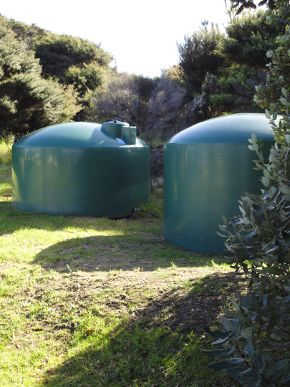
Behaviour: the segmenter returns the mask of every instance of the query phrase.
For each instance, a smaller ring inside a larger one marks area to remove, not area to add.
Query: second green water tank
[[[238,201],[245,192],[258,193],[261,188],[261,183],[257,171],[253,170],[253,160],[256,154],[248,149],[248,141],[253,132],[264,145],[265,153],[273,142],[273,132],[264,114],[254,113],[244,113],[215,118],[197,124],[177,134],[165,145],[164,166],[164,234],[167,241],[189,250],[210,253],[218,253],[224,251],[224,240],[217,235],[218,227],[222,222],[222,217],[232,217],[238,214]]]
[[[118,121],[113,121],[102,124],[79,122],[59,124],[44,128],[24,137],[15,143],[13,147],[12,173],[13,185],[13,203],[15,207],[22,210],[52,214],[61,214],[99,216],[114,218],[127,216],[138,206],[148,200],[150,188],[150,164],[149,147],[141,140],[136,137],[136,128]]]

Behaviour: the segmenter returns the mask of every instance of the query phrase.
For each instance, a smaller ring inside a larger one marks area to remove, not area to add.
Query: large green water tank
[[[22,210],[52,214],[65,214],[91,216],[103,216],[113,218],[128,216],[134,208],[147,201],[150,189],[150,164],[149,147],[142,141],[136,137],[136,128],[118,121],[112,121],[103,124],[78,122],[59,124],[44,128],[26,136],[15,143],[13,147],[12,175],[13,183],[13,202],[15,207]]]
[[[253,170],[253,160],[256,154],[248,149],[248,140],[254,132],[263,145],[266,154],[273,142],[273,132],[264,114],[246,113],[219,117],[202,122],[182,131],[173,137],[165,146],[164,169],[164,234],[167,241],[189,250],[198,252],[215,253],[224,252],[224,240],[217,234],[218,225],[222,223],[222,216],[229,218],[239,214],[238,201],[245,192],[256,193],[262,188],[258,172]]]

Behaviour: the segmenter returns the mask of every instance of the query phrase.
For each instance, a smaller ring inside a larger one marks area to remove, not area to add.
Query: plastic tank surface
[[[219,224],[221,224],[223,216],[229,218],[239,214],[238,201],[244,193],[259,193],[262,186],[259,173],[253,170],[255,153],[248,149],[248,139],[255,133],[261,144],[263,152],[268,155],[270,147],[274,140],[272,131],[267,119],[264,114],[254,113],[244,113],[215,118],[202,122],[182,131],[176,135],[165,145],[164,168],[164,234],[167,241],[189,250],[208,253],[220,253],[224,251],[224,241],[217,233]]]
[[[12,175],[13,185],[13,203],[16,208],[27,211],[54,214],[93,216],[101,216],[113,218],[128,216],[135,207],[148,200],[150,189],[150,161],[149,148],[146,143],[136,137],[136,128],[118,121],[114,121],[102,124],[77,122],[53,125],[39,130],[22,138],[13,145]]]

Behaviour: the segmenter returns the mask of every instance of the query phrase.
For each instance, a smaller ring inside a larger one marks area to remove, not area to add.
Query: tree
[[[236,9],[237,16],[239,14],[246,9],[256,9],[257,7],[266,5],[270,10],[274,10],[278,7],[282,6],[286,3],[285,0],[256,0],[258,1],[252,0],[230,0],[232,4],[232,8]]]
[[[268,50],[276,48],[275,39],[280,33],[283,33],[284,26],[279,23],[269,23],[266,11],[258,11],[253,14],[243,14],[242,16],[234,18],[228,25],[226,28],[227,38],[223,40],[223,45],[222,50],[227,62],[248,66],[258,70],[262,68],[264,69],[267,62],[266,54]]]
[[[7,132],[11,132],[17,134],[22,134],[53,123],[70,120],[80,108],[76,104],[76,96],[72,87],[64,88],[54,80],[50,79],[46,80],[41,77],[41,67],[38,60],[35,57],[33,51],[29,50],[24,42],[17,39],[15,34],[10,28],[8,23],[1,17],[0,24],[0,103],[1,129]]]
[[[94,90],[102,85],[105,74],[105,70],[95,62],[92,62],[87,64],[85,62],[82,67],[74,66],[69,67],[65,73],[63,77],[63,83],[69,85],[73,85],[78,94],[82,99],[89,91]]]
[[[59,84],[53,80],[47,80],[43,79],[39,76],[28,74],[19,74],[0,82],[0,106],[1,126],[7,132],[12,132],[16,134],[24,134],[48,125],[60,122],[68,121],[76,114],[79,109],[76,105],[75,93],[72,87],[64,88]]]
[[[28,50],[25,43],[17,39],[13,31],[9,28],[8,24],[5,19],[1,18],[0,21],[0,81],[7,78],[17,74],[23,73],[30,74],[40,74],[41,68],[39,62],[35,57],[32,51]]]
[[[102,121],[110,119],[116,119],[128,122],[133,125],[137,123],[138,117],[138,107],[139,99],[138,88],[134,76],[124,73],[110,72],[108,75],[107,81],[104,87],[95,93],[93,101],[93,108],[95,119],[98,121]]]
[[[46,77],[54,77],[61,83],[65,85],[72,85],[77,93],[78,99],[78,103],[82,106],[81,111],[77,114],[77,119],[86,119],[89,113],[89,109],[93,93],[104,83],[106,73],[109,69],[108,66],[112,58],[111,55],[104,50],[98,45],[86,40],[65,35],[59,35],[48,33],[39,41],[35,43],[35,51],[36,55],[39,59],[42,66],[43,75]]]
[[[54,76],[60,78],[64,77],[67,70],[72,66],[82,66],[86,64],[94,63],[100,66],[107,66],[113,57],[105,51],[99,46],[86,40],[66,35],[61,35],[49,34],[36,45],[35,49],[36,57],[39,58],[43,71],[44,76]]]
[[[157,81],[155,86],[152,91],[148,104],[146,127],[146,133],[156,138],[169,140],[168,138],[182,128],[184,123],[183,118],[183,109],[185,104],[186,90],[176,82],[164,76]]]
[[[284,27],[279,23],[269,23],[267,15],[265,11],[259,11],[255,13],[244,14],[231,20],[226,29],[227,35],[223,41],[221,51],[224,56],[224,65],[218,69],[215,87],[211,89],[208,97],[209,111],[214,115],[222,114],[228,112],[254,112],[261,111],[261,107],[254,100],[255,88],[257,84],[264,85],[266,80],[266,68],[265,66],[267,62],[266,53],[276,47],[276,36],[282,32]]]
[[[191,36],[185,36],[183,43],[178,45],[179,55],[179,64],[186,87],[190,96],[201,91],[202,84],[207,73],[215,74],[220,66],[223,64],[224,59],[220,51],[220,47],[223,39],[223,35],[220,32],[217,27],[213,25],[209,28],[206,22],[202,28]]]
[[[93,117],[98,121],[113,119],[123,120],[137,126],[139,133],[154,142],[155,139],[167,138],[181,128],[184,124],[183,109],[185,101],[186,91],[180,84],[164,76],[158,79],[153,80],[148,78],[113,72],[109,75],[106,87],[95,93],[91,117]]]
[[[7,20],[6,18],[2,17],[2,19],[6,19],[6,21],[11,29],[15,34],[18,39],[19,40],[25,43],[29,50],[34,50],[37,43],[38,42],[42,39],[49,34],[48,32],[34,24],[30,25],[28,25],[24,23],[16,21],[12,19]]]

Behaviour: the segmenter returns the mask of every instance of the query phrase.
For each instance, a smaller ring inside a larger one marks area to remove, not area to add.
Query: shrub
[[[0,17],[0,104],[1,126],[6,133],[13,133],[17,135],[31,131],[53,123],[70,120],[79,110],[76,101],[76,96],[72,86],[64,87],[54,80],[50,79],[43,79],[41,76],[41,67],[32,50],[29,50],[25,42],[20,41],[4,19]]]
[[[290,384],[290,185],[290,110],[289,85],[286,81],[290,77],[289,56],[290,31],[288,23],[285,27],[285,33],[276,40],[278,47],[267,55],[272,59],[265,89],[259,88],[256,100],[261,101],[271,110],[265,112],[274,130],[276,142],[271,150],[268,163],[264,160],[255,137],[251,139],[249,148],[257,153],[256,168],[263,171],[262,183],[264,187],[260,196],[252,197],[243,197],[240,201],[240,215],[226,222],[221,226],[222,234],[226,239],[226,246],[232,257],[232,265],[237,271],[245,274],[249,281],[247,294],[233,300],[221,318],[222,331],[218,340],[212,344],[218,348],[209,352],[221,359],[211,365],[217,369],[224,369],[243,386],[285,386]],[[288,1],[273,2],[269,0],[267,4],[277,8],[274,13],[269,15],[269,19],[279,17],[290,21],[290,6]],[[277,112],[280,117],[277,121]]]
[[[55,81],[43,79],[34,75],[19,74],[0,82],[0,104],[1,124],[5,131],[19,135],[52,124],[70,120],[79,109],[76,103],[75,93],[72,87],[65,89]]]
[[[252,138],[250,148],[257,152],[258,158],[255,166],[263,171],[262,181],[264,188],[262,195],[255,197],[246,196],[241,198],[240,205],[240,215],[224,223],[221,227],[222,234],[226,239],[226,246],[232,257],[232,266],[237,272],[242,271],[249,280],[249,286],[247,294],[237,299],[233,299],[221,320],[223,331],[219,340],[213,343],[218,349],[209,352],[223,359],[212,364],[214,369],[224,369],[244,386],[286,386],[290,381],[290,231],[290,159],[289,151],[290,137],[289,116],[284,116],[278,125],[272,117],[271,121],[275,130],[279,129],[279,134],[284,127],[286,139],[285,144],[276,144],[271,151],[268,164],[264,164],[263,158],[255,138]]]

